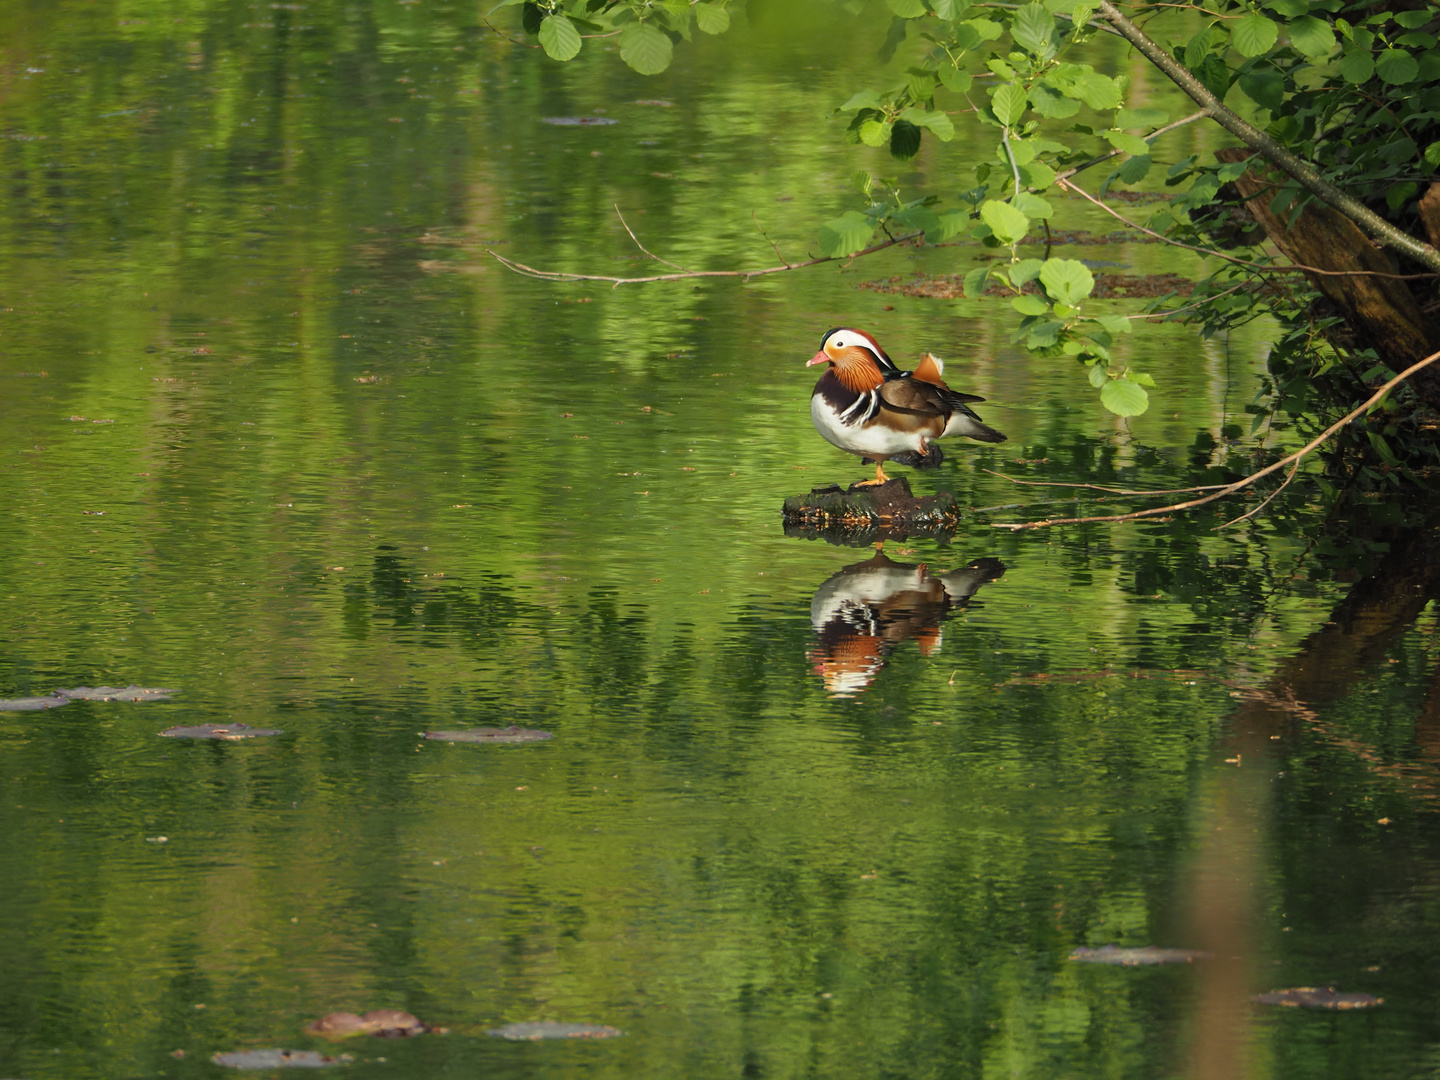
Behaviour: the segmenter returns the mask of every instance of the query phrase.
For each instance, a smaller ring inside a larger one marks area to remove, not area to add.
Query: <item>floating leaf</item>
[[[1259,1004],[1318,1009],[1350,1010],[1377,1006],[1384,1003],[1384,999],[1367,994],[1338,992],[1332,987],[1298,987],[1256,995],[1251,999]]]
[[[248,738],[272,736],[282,734],[282,730],[253,728],[243,723],[225,724],[206,723],[201,725],[172,727],[159,733],[163,737],[206,739],[229,741],[236,741]]]
[[[123,688],[117,688],[108,686],[65,688],[56,689],[55,693],[76,700],[103,701],[128,701],[132,702],[169,700],[170,696],[180,691],[164,688],[147,688],[134,685],[130,685]]]
[[[514,1041],[537,1041],[549,1039],[605,1039],[621,1036],[623,1032],[611,1026],[577,1023],[531,1022],[511,1024],[487,1031],[489,1035]]]
[[[1145,966],[1178,963],[1188,963],[1196,959],[1205,959],[1211,955],[1207,952],[1192,950],[1159,948],[1151,946],[1127,948],[1109,945],[1098,948],[1081,947],[1074,949],[1067,959],[1074,961],[1119,966]]]
[[[637,22],[624,25],[619,38],[621,59],[634,70],[643,75],[653,75],[664,71],[670,64],[673,54],[673,45],[670,38],[660,29],[651,22]]]
[[[1132,381],[1120,379],[1107,381],[1101,389],[1101,401],[1105,408],[1118,415],[1125,417],[1140,415],[1148,409],[1148,394],[1143,387]]]
[[[428,731],[421,733],[424,738],[436,741],[488,744],[505,744],[544,741],[553,737],[552,732],[530,729],[524,729],[514,725],[506,728],[497,728],[485,727],[472,729],[448,731]]]
[[[303,1029],[306,1033],[328,1039],[340,1039],[363,1035],[370,1035],[383,1038],[401,1038],[428,1033],[437,1030],[407,1012],[391,1009],[370,1010],[362,1015],[345,1012],[331,1013],[308,1025]]]
[[[312,1051],[269,1049],[218,1053],[212,1056],[211,1060],[214,1064],[242,1070],[264,1070],[282,1068],[321,1068],[349,1062],[349,1055],[333,1058]]]
[[[13,699],[0,699],[0,711],[42,711],[62,707],[70,703],[71,698],[57,693],[41,697],[36,697]]]
[[[563,15],[549,15],[542,20],[538,35],[540,44],[548,56],[559,61],[568,61],[578,54],[582,45],[580,34],[571,21]]]

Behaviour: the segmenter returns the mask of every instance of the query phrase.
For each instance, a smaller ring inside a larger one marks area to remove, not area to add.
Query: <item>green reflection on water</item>
[[[485,247],[552,269],[640,271],[615,203],[651,248],[689,266],[767,265],[775,256],[751,220],[797,258],[861,157],[818,121],[853,85],[833,61],[865,36],[838,18],[830,40],[803,40],[775,8],[647,81],[600,52],[563,69],[496,39],[460,4],[133,3],[15,6],[1,13],[4,204],[0,221],[0,415],[3,419],[0,694],[106,682],[180,687],[169,705],[74,703],[55,713],[0,713],[1,1071],[36,1077],[211,1074],[215,1050],[308,1044],[299,1027],[327,1011],[403,1006],[451,1034],[345,1047],[386,1075],[1170,1076],[1186,1059],[1196,972],[1082,968],[1063,959],[1075,944],[1187,945],[1187,865],[1201,847],[1232,695],[1266,682],[1391,543],[1379,515],[1335,539],[1303,497],[1246,532],[1213,534],[1223,516],[1043,535],[997,534],[978,516],[950,543],[891,544],[888,555],[939,573],[987,557],[1006,567],[968,603],[862,647],[870,685],[834,699],[817,675],[812,595],[864,552],[785,538],[777,511],[786,494],[864,474],[811,431],[805,361],[828,326],[870,327],[898,358],[934,348],[1012,442],[964,448],[912,483],[982,508],[1049,497],[979,470],[1130,488],[1202,483],[1246,465],[1205,443],[1254,396],[1264,334],[1219,344],[1156,326],[1125,342],[1163,384],[1150,414],[1119,427],[1073,373],[1025,360],[1008,345],[1011,316],[989,307],[858,290],[860,280],[969,268],[978,248],[890,252],[866,266],[757,281],[620,290],[554,286],[504,274]],[[1336,981],[1398,1001],[1376,1017],[1261,1019],[1254,1031],[1274,1075],[1367,1075],[1381,1044],[1394,1076],[1421,1066],[1435,1037],[1421,965],[1396,959],[1426,927],[1432,866],[1423,807],[1374,770],[1415,756],[1412,724],[1430,666],[1428,618],[1385,641],[1382,694],[1336,695],[1328,736],[1282,742],[1306,781],[1279,793],[1253,965],[1262,984]],[[484,1037],[493,1025],[536,1019],[614,1023],[627,1037],[595,1045],[513,1045]],[[514,722],[555,732],[546,744],[480,748],[421,742],[418,731]],[[284,728],[278,740],[228,745],[157,740],[162,727],[210,721]],[[1142,272],[1176,268],[1153,247],[1083,248]],[[960,139],[907,167],[940,175],[975,157]],[[1407,830],[1381,874],[1372,833],[1383,815]],[[1374,887],[1332,865],[1336,847],[1362,852]],[[540,121],[582,114],[618,123],[569,128]],[[1186,128],[1175,156],[1209,145]],[[1077,210],[1069,226],[1107,231]]]

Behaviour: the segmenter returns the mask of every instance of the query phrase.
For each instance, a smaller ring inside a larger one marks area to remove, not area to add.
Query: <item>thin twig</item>
[[[1119,515],[1064,519],[1053,519],[1024,523],[991,523],[994,528],[1017,530],[1045,527],[1056,525],[1124,521],[1167,514],[1195,508],[1235,493],[1289,464],[1298,462],[1330,437],[1384,398],[1392,388],[1440,358],[1440,352],[1435,352],[1396,375],[1377,390],[1366,401],[1329,427],[1313,440],[1294,453],[1237,482],[1196,500]]]
[[[1112,494],[1127,495],[1146,495],[1171,494],[1215,490],[1228,486],[1223,484],[1188,487],[1175,489],[1141,490],[1120,489],[1091,484],[1064,482],[1051,482],[1019,479],[987,468],[982,471],[998,476],[1013,483],[1032,486],[1055,486],[1096,490]]]
[[[758,216],[754,210],[752,210],[752,218],[761,234],[770,244],[776,255],[788,269],[790,265],[781,252],[776,242],[768,236],[767,232],[758,220]]]
[[[612,204],[622,225],[640,250],[649,257],[664,264],[686,273],[693,273],[689,269],[678,264],[660,257],[649,251],[641,242],[625,220],[617,204]]]
[[[1173,123],[1166,125],[1143,137],[1145,142],[1151,143],[1160,136],[1174,130],[1209,116],[1208,110],[1201,110]],[[1125,151],[1112,150],[1057,175],[1056,181],[1065,180],[1078,173],[1119,155]]]
[[[1172,239],[1126,218],[1102,201],[1092,196],[1074,184],[1057,178],[1056,184],[1065,190],[1071,191],[1097,206],[1129,227],[1167,244],[1225,260],[1248,269],[1271,272],[1293,270],[1324,276],[1346,277],[1371,276],[1400,280],[1432,279],[1440,275],[1433,273],[1406,275],[1374,271],[1332,271],[1297,263],[1281,266],[1256,264],[1230,256],[1216,250],[1188,244]]]
[[[538,269],[505,257],[490,249],[485,252],[511,271],[533,278],[551,281],[602,281],[612,283],[612,288],[622,285],[705,278],[739,278],[743,280],[832,262],[851,261],[856,258],[900,245],[923,236],[923,231],[916,231],[876,244],[850,256],[824,256],[792,264],[748,270],[687,271],[682,273],[629,277],[609,275],[581,274]]]
[[[1006,126],[1001,128],[1001,140],[1012,170],[1016,196],[1023,190],[1017,164],[1009,143],[1009,128]]]
[[[1211,531],[1217,531],[1248,519],[1257,514],[1287,487],[1295,476],[1301,461],[1297,459],[1293,464],[1290,471],[1282,483],[1253,509],[1215,528]]]
[[[1177,308],[1156,312],[1128,315],[1127,319],[1138,320],[1168,317],[1187,310],[1202,306],[1216,299],[1248,287],[1250,283],[1246,282],[1221,292],[1209,295],[1196,302]]]
[[[483,15],[479,15],[480,20],[492,31],[499,36],[511,43],[520,46],[535,49],[541,48],[539,44],[534,44],[519,40],[512,37],[500,30],[488,21]]]

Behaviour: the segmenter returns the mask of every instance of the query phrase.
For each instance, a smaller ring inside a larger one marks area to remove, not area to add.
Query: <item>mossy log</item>
[[[815,488],[809,494],[793,496],[785,500],[782,514],[787,535],[827,539],[833,542],[854,544],[918,536],[939,536],[953,533],[960,519],[960,507],[954,495],[948,492],[922,497],[914,496],[905,477],[898,477],[880,485],[853,485],[843,490],[837,485]]]

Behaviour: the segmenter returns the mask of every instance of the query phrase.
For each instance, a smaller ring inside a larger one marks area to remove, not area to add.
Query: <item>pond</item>
[[[1249,424],[1265,368],[1266,326],[1207,341],[1174,324],[1144,326],[1123,347],[1158,383],[1149,412],[1126,422],[1104,412],[1080,369],[1026,356],[1006,305],[925,295],[906,283],[977,266],[982,247],[908,248],[763,278],[623,286],[542,282],[507,271],[488,252],[546,269],[599,274],[656,272],[635,242],[682,267],[754,268],[813,255],[816,224],[851,205],[850,172],[891,167],[823,120],[858,80],[835,56],[860,48],[885,15],[835,16],[835,35],[816,41],[795,7],[755,3],[728,35],[681,46],[670,72],[643,79],[599,47],[562,66],[491,31],[468,3],[67,0],[0,11],[0,504],[0,699],[103,686],[173,690],[161,700],[53,698],[51,708],[0,715],[0,1076],[45,1078],[226,1075],[213,1056],[260,1049],[269,1068],[328,1058],[378,1077],[1395,1077],[1431,1075],[1440,1057],[1439,693],[1434,639],[1440,544],[1423,492],[1332,511],[1319,484],[1300,481],[1252,520],[1221,528],[1256,502],[1226,501],[1171,518],[1012,532],[994,523],[1148,506],[1126,495],[1034,483],[1154,490],[1233,480],[1303,433]],[[1008,443],[951,445],[939,470],[897,469],[919,494],[951,492],[966,511],[954,534],[869,543],[785,535],[784,498],[869,473],[812,430],[806,361],[835,326],[869,329],[903,365],[932,349]],[[444,1033],[330,1042],[305,1029],[328,1014],[402,1009]],[[1199,263],[1114,238],[1066,249],[1103,271],[1191,274]],[[925,149],[899,178],[969,174],[984,151],[964,140]],[[1349,1009],[1280,1008],[1251,997],[1302,986],[1384,999]],[[1176,158],[1220,143],[1198,124],[1173,135]],[[1064,224],[1096,240],[1113,224],[1071,205]],[[425,734],[517,727],[478,744]]]

